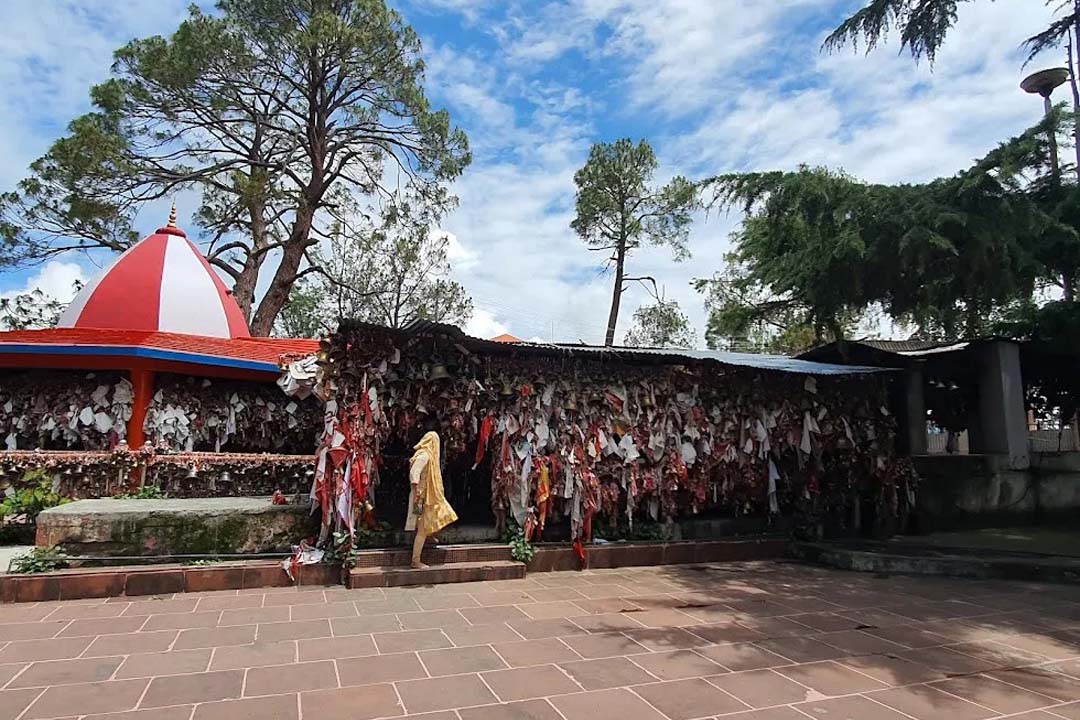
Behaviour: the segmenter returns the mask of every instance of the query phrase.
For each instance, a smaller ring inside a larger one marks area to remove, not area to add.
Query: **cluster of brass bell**
[[[428,374],[427,379],[430,382],[441,380],[446,380],[451,379],[451,376],[447,369],[446,365],[440,363],[432,365]]]

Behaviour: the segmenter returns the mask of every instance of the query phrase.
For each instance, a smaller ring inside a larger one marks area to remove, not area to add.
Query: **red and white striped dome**
[[[72,328],[117,329],[175,333],[224,338],[247,338],[250,333],[239,307],[221,280],[198,249],[175,224],[174,213],[167,227],[161,228],[126,251],[102,274],[82,288],[61,316],[58,326]]]

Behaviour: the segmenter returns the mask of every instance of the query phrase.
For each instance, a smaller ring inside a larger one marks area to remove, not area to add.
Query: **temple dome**
[[[131,247],[100,275],[83,287],[60,317],[58,328],[115,329],[173,333],[224,338],[250,338],[249,329],[235,300],[200,251],[175,224],[175,208],[169,224]]]

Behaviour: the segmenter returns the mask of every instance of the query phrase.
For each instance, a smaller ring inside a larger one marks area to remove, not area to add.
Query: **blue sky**
[[[983,0],[962,5],[960,20],[933,69],[913,61],[892,43],[867,56],[849,51],[830,56],[818,52],[822,37],[861,2],[823,0],[445,0],[391,0],[422,36],[428,70],[428,93],[468,134],[476,159],[454,188],[461,204],[442,224],[453,236],[455,274],[471,293],[477,310],[468,330],[483,337],[507,331],[521,337],[596,342],[602,339],[612,280],[595,272],[596,259],[572,233],[574,177],[592,143],[626,137],[649,139],[661,159],[658,182],[680,173],[695,178],[739,170],[791,169],[801,163],[828,165],[876,182],[918,181],[953,172],[1038,118],[1041,105],[1016,87],[1024,72],[1018,42],[1045,25],[1050,12],[1032,0]],[[109,76],[110,52],[132,38],[172,32],[190,0],[7,0],[0,10],[0,190],[10,189],[71,119],[87,109],[87,88]],[[649,248],[630,260],[632,273],[656,275],[669,299],[678,299],[701,335],[704,319],[703,298],[690,287],[690,280],[720,270],[738,216],[701,215],[691,232],[691,260],[674,264],[668,252]],[[72,255],[44,266],[0,274],[0,293],[38,287],[62,296],[73,280],[95,273],[93,259]],[[626,294],[618,334],[621,338],[644,294],[635,288]],[[140,228],[147,232],[160,225],[168,208],[154,205],[140,212]]]

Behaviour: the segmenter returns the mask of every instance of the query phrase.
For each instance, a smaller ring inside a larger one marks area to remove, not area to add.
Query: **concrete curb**
[[[906,555],[860,550],[837,544],[801,542],[794,542],[789,545],[789,555],[797,559],[846,570],[887,574],[939,576],[986,580],[990,579],[1072,584],[1080,584],[1080,560],[1051,557],[977,557],[961,555],[940,555],[933,557],[918,555]]]

